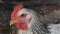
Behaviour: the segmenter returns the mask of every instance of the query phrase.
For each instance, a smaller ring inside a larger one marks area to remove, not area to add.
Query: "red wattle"
[[[27,28],[27,24],[25,23],[16,23],[17,28],[22,30],[26,30]]]

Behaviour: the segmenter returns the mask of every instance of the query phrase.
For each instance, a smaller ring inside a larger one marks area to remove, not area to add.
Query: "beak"
[[[10,26],[16,23],[18,21],[16,20],[11,20],[10,22]]]

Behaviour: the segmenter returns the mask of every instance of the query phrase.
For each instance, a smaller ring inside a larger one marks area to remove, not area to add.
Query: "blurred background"
[[[32,9],[38,12],[39,12],[42,17],[42,18],[45,18],[41,20],[42,22],[46,22],[46,23],[60,23],[60,18],[59,17],[60,17],[59,13],[60,14],[60,12],[56,10],[60,10],[60,0],[0,0],[0,34],[9,34],[9,32],[11,32],[11,29],[9,24],[9,21],[10,21],[10,15],[15,5],[17,5],[18,3],[22,2],[24,5],[25,8],[29,8]],[[53,11],[54,9],[56,12]],[[48,18],[48,20],[45,19]],[[46,15],[47,17],[45,17]],[[51,19],[52,17],[53,19]],[[51,15],[51,14],[53,14]],[[55,15],[57,15],[55,16]],[[57,17],[56,16],[57,16]],[[59,16],[59,17],[58,16]],[[55,17],[55,18],[54,17]]]

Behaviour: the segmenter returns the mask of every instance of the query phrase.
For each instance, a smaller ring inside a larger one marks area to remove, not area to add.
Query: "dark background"
[[[16,5],[21,2],[23,3],[25,8],[29,8],[37,11],[38,12],[40,12],[40,15],[44,16],[45,15],[46,15],[51,12],[53,11],[51,10],[59,10],[60,8],[60,0],[0,0],[0,34],[9,34],[10,31],[11,33],[11,29],[9,25],[10,17],[10,15],[15,5]],[[58,22],[53,21],[52,22],[59,23],[60,18],[59,20],[56,21]],[[46,22],[45,20],[44,22]],[[50,21],[48,21],[50,22],[52,21]],[[48,10],[48,11],[47,12],[47,10]],[[45,12],[44,13],[44,11],[45,11]]]

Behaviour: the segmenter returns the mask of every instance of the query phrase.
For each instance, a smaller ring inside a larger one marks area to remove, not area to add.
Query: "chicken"
[[[11,18],[10,25],[12,29],[12,34],[48,34],[49,32],[45,24],[41,23],[40,18],[39,12],[38,14],[36,11],[35,11],[31,9],[23,8],[23,5],[21,4],[17,4],[19,5],[16,5],[11,14]]]

